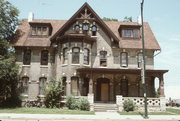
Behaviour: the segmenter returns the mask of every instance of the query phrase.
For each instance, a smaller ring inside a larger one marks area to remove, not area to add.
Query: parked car
[[[175,99],[175,104],[178,108],[180,105],[180,99],[176,100]]]
[[[172,107],[176,105],[175,100],[170,100],[166,102],[166,106],[172,106]]]

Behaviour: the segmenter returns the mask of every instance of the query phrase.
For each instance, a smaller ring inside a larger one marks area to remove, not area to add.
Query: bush
[[[62,100],[62,96],[64,91],[62,88],[61,81],[59,80],[60,81],[56,81],[49,86],[46,87],[46,92],[45,99],[44,103],[47,108],[55,108],[53,107],[59,108],[60,106],[60,101]]]
[[[88,111],[90,107],[90,105],[87,99],[83,98],[81,98],[77,100],[76,100],[74,96],[70,95],[72,96],[68,96],[66,101],[66,105],[69,109],[76,110],[87,110]]]
[[[80,104],[79,107],[80,105],[80,110],[84,110],[88,111],[90,109],[90,105],[88,100],[84,98],[82,98],[79,100]]]
[[[134,111],[135,106],[132,100],[125,100],[123,104],[124,111],[130,112],[128,111]]]

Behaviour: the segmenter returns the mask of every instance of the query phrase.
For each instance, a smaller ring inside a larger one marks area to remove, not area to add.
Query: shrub
[[[60,101],[62,100],[62,96],[64,91],[62,88],[61,81],[59,80],[57,81],[56,81],[48,86],[46,88],[46,92],[45,99],[44,103],[47,108],[55,108],[53,107],[59,108],[60,106]]]
[[[68,96],[66,100],[66,104],[65,104],[68,108],[73,110],[78,108],[77,104],[75,103],[77,102],[74,96],[73,95],[69,95],[71,96]]]
[[[123,104],[124,111],[130,112],[128,111],[134,111],[135,106],[132,100],[125,100]]]
[[[84,110],[88,111],[90,109],[90,105],[88,100],[84,98],[82,98],[79,100],[80,104],[79,106],[80,110]]]

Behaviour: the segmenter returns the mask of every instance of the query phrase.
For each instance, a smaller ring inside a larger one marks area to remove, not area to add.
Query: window
[[[122,67],[127,67],[128,65],[127,57],[127,53],[126,52],[122,52],[121,55],[121,60],[120,58],[121,62],[120,62]]]
[[[142,67],[141,66],[141,65],[143,58],[143,54],[142,53],[138,53],[137,64],[138,64],[138,68]]]
[[[63,94],[65,97],[66,93],[66,77],[63,77],[62,80],[62,84]]]
[[[107,51],[100,51],[100,66],[105,67],[107,66]]]
[[[98,27],[94,26],[92,28],[92,36],[96,36],[97,28]]]
[[[28,95],[28,91],[29,83],[29,78],[27,77],[23,77],[22,80],[22,93]]]
[[[84,64],[89,65],[89,49],[84,49]]]
[[[79,25],[75,25],[74,28],[74,30],[78,32],[79,30],[80,32],[80,26]]]
[[[29,50],[24,50],[23,60],[23,64],[26,65],[30,65],[31,61],[31,50],[27,49]]]
[[[48,50],[42,50],[41,53],[41,65],[48,65]]]
[[[139,38],[139,29],[123,29],[122,32],[122,37],[129,38]]]
[[[39,80],[39,95],[45,95],[45,89],[47,78],[43,77],[42,76]]]
[[[72,77],[71,80],[71,94],[75,96],[78,96],[79,85],[79,81],[78,77]]]
[[[80,53],[80,49],[76,47],[75,46],[72,50],[72,63],[75,64],[79,64]]]
[[[48,33],[48,30],[49,32],[48,27],[42,26],[33,26],[32,28],[31,35],[36,36],[46,36],[50,33]]]
[[[68,48],[64,48],[63,51],[63,64],[67,64],[68,58]]]
[[[90,30],[89,29],[89,25],[88,24],[84,24],[83,26],[83,30],[86,31]]]

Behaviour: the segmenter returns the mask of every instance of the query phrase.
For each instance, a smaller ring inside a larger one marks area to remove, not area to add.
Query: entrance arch
[[[99,78],[97,79],[97,83],[96,87],[97,85],[96,90],[96,101],[106,102],[110,101],[110,80],[107,78]]]

